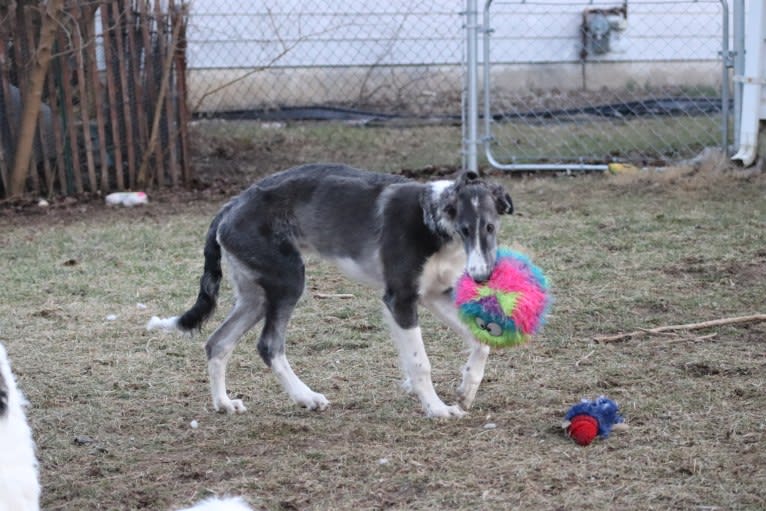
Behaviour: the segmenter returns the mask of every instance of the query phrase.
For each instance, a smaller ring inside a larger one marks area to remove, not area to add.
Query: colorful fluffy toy
[[[540,268],[532,264],[527,256],[506,248],[498,248],[496,266],[487,282],[477,283],[466,273],[457,282],[455,290],[455,300],[461,320],[467,325],[478,341],[494,347],[508,347],[524,343],[542,327],[551,304],[547,280]]]
[[[613,429],[625,429],[624,419],[619,414],[618,404],[603,395],[594,400],[583,399],[580,403],[571,407],[565,416],[565,420],[562,424],[568,435],[577,443],[584,446],[589,445],[597,435],[603,438],[607,437]]]

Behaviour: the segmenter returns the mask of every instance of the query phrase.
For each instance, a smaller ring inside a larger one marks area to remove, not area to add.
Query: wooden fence
[[[192,179],[188,150],[186,88],[185,32],[188,8],[182,0],[67,0],[57,15],[52,55],[43,86],[32,154],[28,165],[20,164],[25,171],[24,194],[38,196],[67,195],[184,185]],[[11,175],[17,151],[25,103],[34,99],[30,85],[30,73],[35,64],[42,31],[45,1],[19,1],[0,4],[0,198],[9,196]]]

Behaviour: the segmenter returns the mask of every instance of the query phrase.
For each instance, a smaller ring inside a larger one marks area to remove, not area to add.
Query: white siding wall
[[[340,103],[371,90],[380,91],[375,101],[421,101],[417,96],[424,90],[432,94],[459,97],[462,84],[464,41],[464,0],[262,0],[193,0],[188,37],[191,103],[201,110],[208,110],[296,104]],[[619,7],[621,1],[517,0],[493,2],[491,10],[493,87],[505,90],[552,86],[559,88],[623,86],[627,83],[717,86],[721,81],[720,64],[722,5],[717,1],[629,0],[626,30],[613,36],[611,53],[588,56],[587,83],[583,83],[583,67],[580,60],[582,11],[594,7]],[[214,94],[205,93],[235,79],[237,88],[227,87]],[[239,78],[246,70],[261,66],[269,69]],[[415,67],[428,70],[413,75]],[[415,79],[419,86],[407,88]]]
[[[194,68],[236,68],[270,64],[281,67],[447,64],[460,64],[463,39],[462,31],[464,3],[458,0],[419,2],[400,0],[349,0],[304,2],[295,0],[268,1],[193,0],[189,33],[190,66]],[[614,52],[594,58],[611,61],[715,60],[721,45],[721,4],[715,1],[683,2],[648,0],[631,0],[628,4],[627,29],[613,43]],[[497,63],[578,62],[579,58],[582,11],[590,7],[617,7],[621,2],[574,2],[570,0],[547,0],[543,2],[493,2],[491,24],[494,30],[492,60]]]
[[[460,1],[444,1],[416,2],[401,0],[348,0],[304,2],[293,0],[250,1],[194,0],[188,33],[190,64],[191,68],[233,68],[266,65],[285,67],[401,65],[448,63],[460,63],[463,33]]]

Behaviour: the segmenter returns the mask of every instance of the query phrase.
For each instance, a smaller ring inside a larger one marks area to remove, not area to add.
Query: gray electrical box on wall
[[[583,19],[581,28],[583,36],[583,56],[584,58],[590,55],[603,55],[616,50],[612,45],[613,38],[619,41],[620,35],[627,27],[627,4],[620,7],[605,9],[586,9],[583,14]]]
[[[606,15],[598,12],[594,12],[587,15],[587,40],[589,53],[599,55],[608,53],[610,49],[610,24]]]

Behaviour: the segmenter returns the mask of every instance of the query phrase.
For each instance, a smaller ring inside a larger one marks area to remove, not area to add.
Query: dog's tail
[[[167,318],[152,317],[146,325],[147,330],[157,329],[170,330],[179,330],[183,332],[189,332],[200,329],[202,325],[212,314],[216,308],[217,298],[222,278],[221,260],[222,256],[221,247],[217,240],[217,230],[225,214],[230,208],[232,204],[228,203],[216,216],[212,222],[208,231],[204,248],[204,266],[203,273],[200,279],[200,288],[195,304],[181,315]]]

